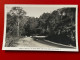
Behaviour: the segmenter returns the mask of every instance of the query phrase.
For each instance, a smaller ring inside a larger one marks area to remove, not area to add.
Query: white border
[[[78,52],[79,51],[78,44],[78,5],[35,5],[31,4],[33,5],[29,4],[5,4],[4,7],[4,32],[3,43],[2,50],[19,50],[23,51],[21,50],[25,51],[23,50],[28,51],[63,51],[74,52]],[[6,17],[7,10],[6,7],[8,6],[20,6],[24,7],[22,6],[27,7],[75,7],[76,9],[76,48],[75,49],[67,48],[48,48],[34,47],[5,47],[5,43],[6,35],[6,26],[7,22]]]

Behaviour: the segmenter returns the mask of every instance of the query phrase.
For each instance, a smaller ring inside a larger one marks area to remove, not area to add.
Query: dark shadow
[[[72,45],[72,46],[76,47],[76,40],[72,40],[71,38],[66,36],[66,34],[62,34],[58,35],[53,34],[53,35],[46,37],[46,41],[47,40],[58,43],[66,45]]]
[[[25,53],[30,54],[48,54],[46,53],[51,54],[66,54],[64,53],[68,54],[72,54],[70,55],[77,53],[75,54],[80,54],[80,52],[68,51],[38,51],[34,50],[36,51],[30,50],[9,50],[5,51],[5,53],[12,54],[13,53],[14,54],[18,53],[16,54],[22,54],[20,53],[25,54]]]
[[[62,48],[70,48],[75,49],[72,47],[70,47],[62,45],[56,44],[49,42],[48,43],[49,40],[44,39],[46,38],[34,38],[34,41],[36,41],[40,43],[44,44],[55,47]]]

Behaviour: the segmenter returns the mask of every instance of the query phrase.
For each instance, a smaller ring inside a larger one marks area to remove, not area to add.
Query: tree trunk
[[[17,19],[17,35],[19,38],[19,16]]]

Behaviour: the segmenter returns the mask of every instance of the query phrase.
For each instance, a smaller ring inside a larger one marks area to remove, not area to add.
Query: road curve
[[[21,38],[14,44],[12,45],[15,47],[41,47],[54,48],[75,48],[73,47],[67,46],[54,43],[55,42],[51,42],[47,40],[39,39],[34,39],[31,37],[23,37],[25,38]]]

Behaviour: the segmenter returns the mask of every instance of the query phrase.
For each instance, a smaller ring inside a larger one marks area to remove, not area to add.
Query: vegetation
[[[7,26],[6,33],[7,31],[6,35],[7,39],[6,37],[6,45],[9,46],[10,46],[10,43],[11,45],[13,41],[18,40],[20,36],[23,31],[22,26],[23,28],[23,24],[21,24],[22,21],[20,20],[25,20],[22,18],[25,16],[26,12],[20,7],[14,7],[10,10],[11,11],[7,13]],[[25,21],[23,21],[23,22],[24,22]],[[20,27],[21,27],[21,28],[20,29]],[[8,43],[7,44],[7,42],[8,42]]]
[[[11,11],[9,13],[8,11],[7,18],[7,31],[6,29],[7,34],[7,38],[10,38],[12,36],[14,37],[19,36],[17,37],[23,36],[27,36],[25,35],[30,36],[34,36],[39,35],[39,36],[43,35],[48,37],[46,39],[54,42],[61,43],[63,44],[76,46],[75,40],[76,42],[75,35],[75,13],[76,11],[75,10],[77,9],[73,8],[64,8],[58,9],[54,11],[51,13],[44,13],[38,18],[33,17],[25,16],[26,12],[20,7],[13,7]]]
[[[70,44],[74,46],[76,45],[75,40],[75,8],[61,8],[63,9],[59,9],[55,11],[53,11],[49,18],[47,20],[47,24],[49,31],[49,37],[51,40],[52,41],[53,41],[65,44]]]

